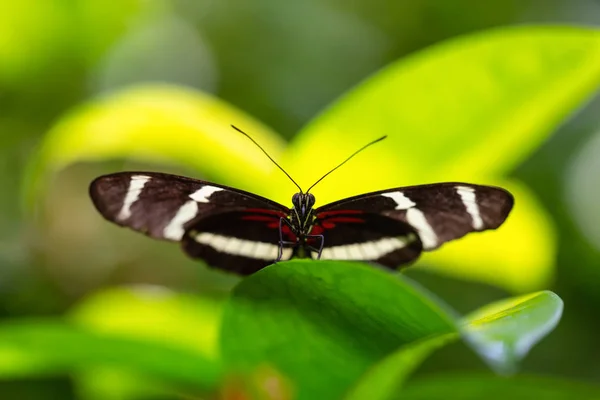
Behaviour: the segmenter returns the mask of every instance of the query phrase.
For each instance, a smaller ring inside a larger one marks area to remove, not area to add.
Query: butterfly
[[[202,260],[212,267],[244,275],[251,274],[275,262],[295,257],[332,260],[354,260],[375,263],[393,269],[410,264],[424,251],[434,250],[446,242],[473,232],[499,228],[513,208],[514,198],[508,191],[498,187],[452,182],[393,188],[354,196],[315,208],[315,197],[309,191],[324,178],[367,147],[382,140],[385,136],[364,146],[322,177],[305,192],[248,134],[234,127],[251,140],[286,174],[300,190],[292,196],[291,208],[247,191],[191,178],[155,172],[121,172],[98,177],[90,184],[90,196],[96,208],[104,218],[121,226],[127,227],[157,239],[180,242],[184,251],[192,258]]]

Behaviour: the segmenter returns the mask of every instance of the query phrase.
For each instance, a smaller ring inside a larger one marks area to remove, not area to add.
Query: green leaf
[[[600,31],[569,27],[520,27],[499,29],[457,38],[432,47],[388,66],[349,92],[301,131],[284,153],[282,161],[301,185],[309,185],[341,160],[368,141],[382,135],[390,135],[385,143],[369,149],[313,190],[320,204],[371,190],[439,181],[464,181],[476,183],[507,185],[502,178],[532,153],[566,117],[579,107],[597,90],[600,83]],[[518,291],[541,289],[550,281],[555,251],[554,234],[548,217],[527,190],[518,190],[515,213],[499,233],[487,234],[470,246],[470,237],[464,240],[465,246],[451,250],[455,243],[444,246],[431,261],[447,274],[480,280]],[[466,246],[480,249],[479,254],[463,257]],[[542,245],[514,247],[532,240]],[[509,188],[519,183],[508,182]],[[318,164],[306,160],[319,160]]]
[[[344,398],[344,400],[358,400],[367,399],[376,400],[384,400],[392,398],[412,372],[419,366],[421,362],[435,350],[445,345],[458,339],[459,335],[456,332],[443,335],[437,335],[420,340],[405,346],[376,364],[361,377]]]
[[[560,316],[562,301],[552,292],[543,292],[504,301],[482,309],[463,322],[446,306],[441,305],[404,277],[365,264],[346,262],[296,260],[273,265],[247,278],[236,287],[224,311],[222,329],[222,353],[228,368],[247,371],[267,364],[279,371],[293,383],[299,399],[344,397],[349,400],[365,398],[376,400],[392,399],[412,371],[434,350],[463,336],[483,358],[489,361],[489,356],[501,346],[514,350],[511,357],[496,359],[494,367],[507,370],[556,325]]]
[[[221,375],[221,365],[217,345],[221,314],[221,302],[186,294],[176,293],[162,287],[149,285],[138,285],[104,290],[86,299],[68,313],[68,324],[57,321],[25,321],[14,324],[0,325],[0,378],[64,374],[70,374],[82,399],[117,399],[148,398],[149,394],[184,389],[208,390],[215,387]]]
[[[515,372],[518,363],[536,343],[549,333],[559,321],[562,311],[562,300],[553,292],[546,291],[508,299],[486,306],[464,318],[460,330],[463,340],[470,344],[480,357],[498,372],[505,373]],[[372,400],[384,400],[396,398],[396,394],[409,375],[431,352],[448,343],[458,339],[461,336],[457,333],[432,336],[403,347],[370,369],[351,390],[346,400],[358,400],[367,397]]]
[[[97,293],[88,298],[69,312],[69,320],[74,323],[98,334],[116,336],[140,341],[149,341],[170,347],[174,346],[191,354],[199,354],[214,363],[219,363],[218,342],[221,314],[221,303],[214,300],[171,291],[163,287],[148,285],[138,285],[126,287],[114,288]],[[168,385],[158,385],[155,379],[127,369],[117,363],[110,366],[89,367],[75,375],[74,379],[81,397],[88,400],[103,399],[131,399],[152,397],[151,394],[168,390]]]
[[[427,378],[423,378],[410,382],[405,389],[394,398],[405,400],[434,400],[451,398],[455,400],[478,400],[482,399],[491,400],[529,400],[533,399],[556,400],[568,400],[572,399],[589,400],[600,398],[600,387],[593,385],[589,385],[556,377],[541,377],[523,376],[507,378],[480,374],[445,374]]]
[[[143,374],[161,381],[187,385],[198,389],[207,390],[214,388],[221,375],[221,368],[220,364],[197,353],[175,346],[170,346],[151,341],[128,339],[116,336],[96,334],[88,330],[58,321],[42,320],[21,320],[0,325],[0,379],[36,376],[52,376],[60,374],[67,374],[95,367],[116,367]]]
[[[518,363],[529,351],[540,340],[556,327],[562,315],[563,307],[563,302],[557,295],[549,291],[540,292],[505,300],[488,305],[465,317],[465,324],[461,330],[466,340],[488,363],[492,368],[501,373],[511,373],[515,371]]]
[[[101,334],[113,334],[134,339],[151,340],[187,348],[192,352],[198,352],[212,360],[218,360],[218,333],[220,328],[222,305],[215,300],[174,292],[164,287],[148,285],[139,285],[135,286],[114,288],[94,294],[71,310],[68,317],[70,321]]]
[[[340,398],[344,391],[373,364],[400,347],[430,335],[440,335],[455,331],[454,323],[439,306],[403,280],[367,265],[345,262],[330,262],[290,261],[268,267],[242,281],[234,290],[223,316],[222,353],[229,366],[243,370],[264,364],[271,365],[294,382],[298,399],[325,398]]]

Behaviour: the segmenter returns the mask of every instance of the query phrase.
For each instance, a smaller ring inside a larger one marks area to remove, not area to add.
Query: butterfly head
[[[315,198],[313,194],[300,192],[293,195],[292,199],[292,203],[294,208],[298,213],[302,217],[308,215],[312,209],[315,203]]]

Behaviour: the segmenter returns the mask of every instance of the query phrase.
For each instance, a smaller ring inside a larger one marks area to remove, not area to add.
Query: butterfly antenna
[[[240,129],[233,125],[231,125],[231,127],[241,133],[249,139],[268,157],[286,176],[297,186],[300,191],[300,193],[304,193],[303,192],[301,188],[296,182],[267,152],[251,137],[246,133]]]
[[[387,138],[387,134],[365,145],[361,148],[356,151],[352,154],[346,159],[334,168],[328,172],[324,175],[312,185],[309,188],[306,192],[307,193],[316,185],[320,182],[326,177],[333,172],[339,168],[347,162],[356,155],[370,146]]]

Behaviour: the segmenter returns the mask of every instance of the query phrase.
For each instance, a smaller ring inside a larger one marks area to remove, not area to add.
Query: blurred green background
[[[0,311],[4,320],[26,316],[54,316],[77,310],[83,319],[110,302],[115,310],[132,306],[133,300],[117,295],[95,305],[93,299],[112,287],[130,285],[152,294],[164,287],[191,296],[190,302],[202,302],[208,310],[206,320],[218,319],[218,304],[239,279],[209,270],[189,260],[176,248],[109,226],[95,213],[87,196],[87,185],[95,176],[112,171],[143,168],[202,177],[202,173],[163,163],[141,163],[125,159],[73,164],[50,179],[45,191],[36,195],[33,207],[27,206],[22,196],[26,171],[46,133],[76,106],[137,84],[156,82],[176,84],[210,93],[248,113],[288,139],[341,94],[386,65],[430,45],[457,36],[499,26],[550,23],[596,25],[600,24],[600,2],[589,0],[478,1],[474,0],[350,1],[322,0],[301,2],[222,0],[121,0],[27,0],[12,2],[5,0],[0,3]],[[558,245],[552,281],[544,286],[562,296],[566,306],[561,325],[524,360],[523,373],[554,374],[600,384],[600,347],[597,342],[600,325],[600,211],[600,104],[596,99],[574,114],[536,153],[511,173],[527,184],[547,210],[557,231]],[[463,313],[509,294],[500,286],[444,276],[417,268],[406,273]],[[75,390],[70,375],[60,377],[9,379],[0,380],[0,399],[80,398],[82,390]],[[439,371],[486,370],[484,365],[460,343],[443,349],[427,360],[416,374]],[[181,325],[187,342],[215,340],[199,321]],[[150,325],[131,323],[131,330],[151,331]],[[109,317],[97,324],[112,325]],[[363,132],[365,141],[373,135]]]

